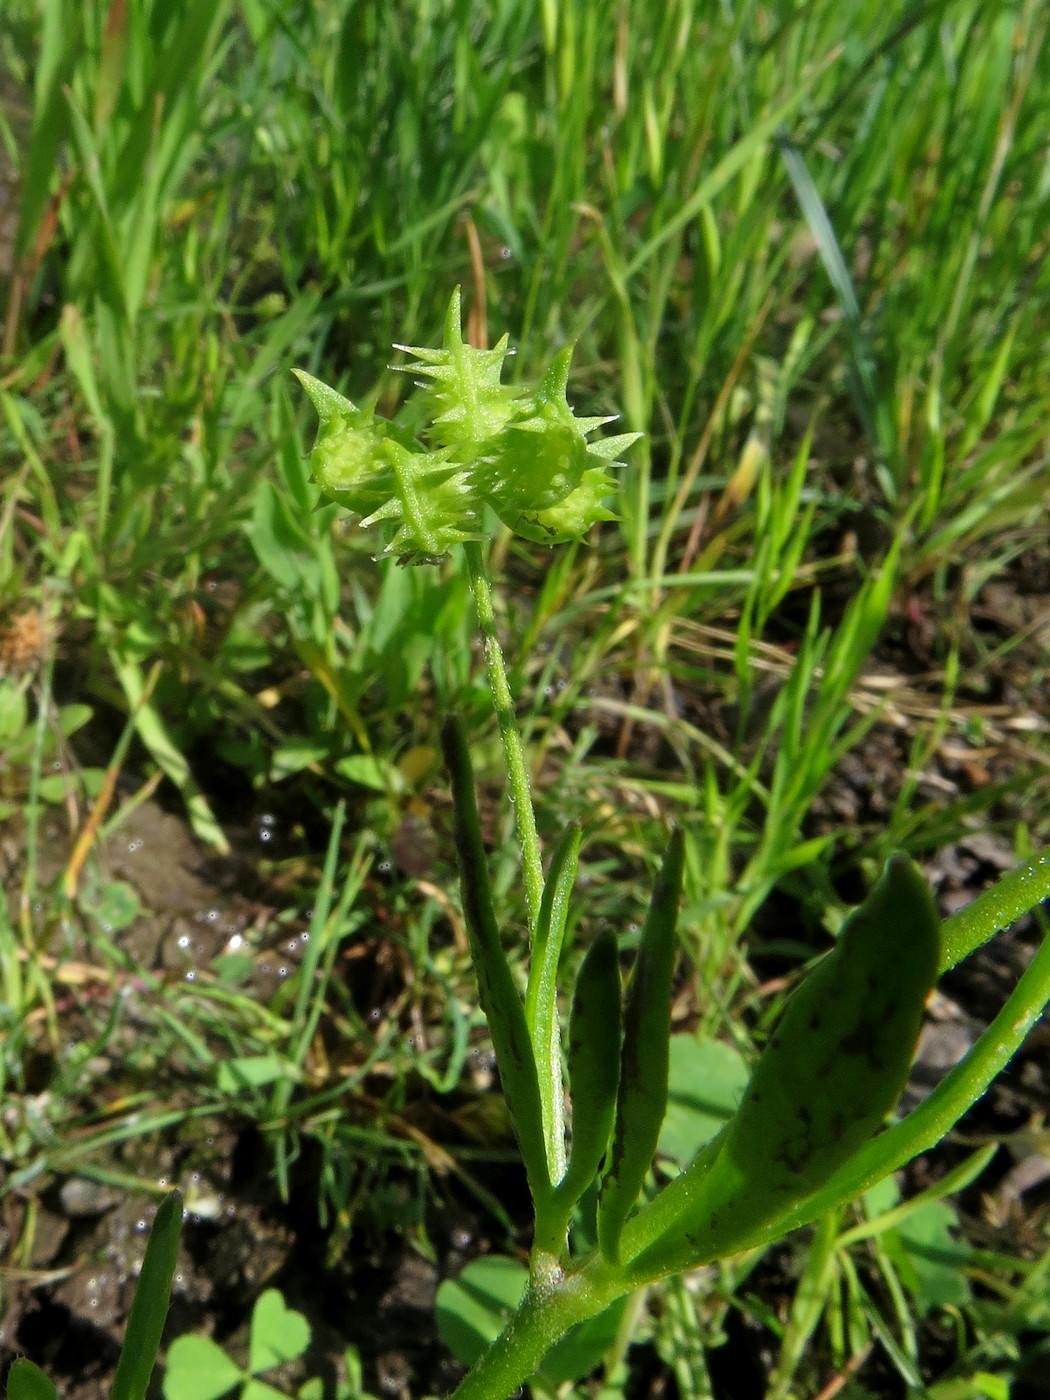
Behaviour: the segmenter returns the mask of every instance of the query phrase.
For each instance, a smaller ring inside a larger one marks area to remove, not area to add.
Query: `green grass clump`
[[[792,6],[602,3],[380,4],[9,2],[0,39],[0,190],[18,190],[0,209],[0,802],[24,853],[0,918],[5,1114],[0,1151],[18,1190],[73,1166],[105,1171],[112,1142],[231,1110],[265,1131],[286,1191],[304,1134],[320,1149],[316,1188],[327,1217],[348,1229],[393,1171],[445,1189],[430,1169],[439,1160],[490,1205],[473,1155],[507,1153],[506,1125],[470,1074],[483,1039],[458,912],[445,898],[451,843],[437,732],[453,707],[470,729],[501,925],[527,926],[480,656],[472,648],[468,573],[457,558],[403,570],[316,490],[304,460],[314,421],[287,369],[297,364],[411,439],[423,426],[393,344],[436,345],[452,286],[463,284],[467,340],[480,349],[512,337],[504,378],[526,393],[558,349],[576,343],[568,396],[580,412],[638,434],[591,548],[496,537],[496,611],[547,852],[570,821],[582,822],[588,914],[569,950],[604,922],[633,945],[669,813],[685,832],[684,975],[676,1025],[747,1055],[773,1014],[745,955],[747,938],[779,957],[803,960],[893,848],[927,856],[978,827],[1025,857],[1048,835],[1038,611],[993,609],[986,585],[1027,579],[1038,595],[1047,499],[1047,15],[1035,0],[1005,6],[947,0],[905,10],[860,0]],[[98,862],[95,846],[159,786],[212,852],[240,849],[244,811],[281,805],[294,836],[261,873],[284,929],[310,932],[300,971],[258,1000],[247,964],[205,968],[192,983],[135,964],[121,941],[138,908]],[[829,1308],[828,1355],[842,1368],[875,1337],[903,1376],[917,1374],[919,1302],[891,1280],[892,1324],[856,1269],[852,1215],[815,1237],[804,1275]],[[671,1287],[653,1336],[681,1383],[722,1324]],[[876,739],[895,756],[843,819],[832,816],[837,765]],[[803,1299],[781,1330],[777,1386],[803,1385],[816,1317]],[[115,1108],[97,1105],[98,1059],[134,1044]],[[760,1309],[734,1265],[723,1281],[732,1306]],[[902,1245],[875,1260],[887,1279],[910,1278]],[[54,877],[46,832],[57,823],[65,842]],[[123,1019],[131,1003],[152,1020],[148,1038]],[[375,1004],[345,974],[372,968]],[[463,1122],[489,1124],[464,1148]]]

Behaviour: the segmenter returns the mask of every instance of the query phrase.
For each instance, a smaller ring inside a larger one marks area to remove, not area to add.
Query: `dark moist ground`
[[[437,1285],[478,1253],[527,1248],[527,1205],[521,1173],[504,1167],[483,1180],[523,1226],[515,1241],[454,1178],[432,1176],[417,1240],[366,1221],[334,1259],[333,1237],[316,1223],[317,1164],[308,1150],[297,1164],[290,1207],[281,1203],[269,1173],[269,1149],[251,1126],[201,1122],[170,1136],[118,1145],[107,1165],[118,1173],[180,1185],[193,1207],[184,1228],[166,1340],[188,1331],[206,1332],[243,1361],[251,1307],[264,1288],[275,1287],[311,1321],[313,1340],[306,1359],[275,1380],[289,1390],[306,1376],[320,1376],[331,1396],[348,1344],[361,1354],[366,1390],[399,1400],[448,1393],[461,1373],[436,1335],[433,1306]],[[100,1400],[107,1395],[155,1203],[75,1175],[54,1175],[7,1190],[0,1201],[0,1258],[4,1258],[0,1365],[25,1354],[52,1375],[64,1400]],[[179,818],[149,801],[122,830],[108,855],[109,874],[136,887],[145,912],[122,936],[139,963],[175,978],[208,961],[237,933],[264,927],[271,911],[245,857],[218,864],[197,847]],[[1050,1029],[1041,1022],[1015,1060],[942,1148],[915,1161],[906,1173],[906,1190],[922,1189],[986,1138],[1006,1139],[991,1166],[960,1201],[967,1236],[982,1248],[1039,1257],[1050,1200],[1050,1156],[1031,1124],[1050,1111]],[[1028,558],[980,596],[971,621],[988,647],[1024,628],[1029,641],[983,672],[983,694],[959,697],[959,705],[1006,707],[981,745],[946,741],[919,796],[943,803],[1017,773],[1020,731],[1009,727],[1009,713],[1047,718],[1039,655],[1050,635],[1050,582],[1045,560]],[[965,1051],[1001,1006],[1039,940],[1034,920],[1026,920],[944,978],[930,1012],[907,1102],[913,1105]],[[880,724],[842,764],[812,813],[812,831],[847,825],[859,833],[884,821],[909,757],[909,724]],[[1024,787],[924,865],[945,914],[959,909],[1015,862],[1007,832],[1032,796]],[[774,1337],[742,1312],[729,1312],[725,1343],[709,1355],[716,1400],[761,1400],[776,1349]],[[912,606],[875,659],[875,668],[919,677],[934,666],[937,622]],[[749,1278],[747,1290],[783,1319],[797,1282],[798,1251],[791,1242],[770,1252]],[[648,1344],[633,1351],[629,1398],[676,1394],[675,1381]],[[922,1324],[926,1378],[935,1378],[954,1357],[954,1335],[935,1318]],[[856,1378],[871,1395],[904,1397],[903,1384],[878,1346]],[[265,997],[291,954],[278,940],[258,957],[257,992]],[[21,834],[10,825],[0,843],[9,891],[19,888]],[[46,831],[42,878],[61,870],[67,847],[57,818]],[[1050,1385],[1034,1374],[1014,1387],[1013,1400],[1050,1395]],[[391,1199],[415,1200],[419,1182],[393,1173]],[[41,1062],[35,1072],[43,1092],[54,1067]],[[267,828],[256,825],[242,843],[247,847]]]

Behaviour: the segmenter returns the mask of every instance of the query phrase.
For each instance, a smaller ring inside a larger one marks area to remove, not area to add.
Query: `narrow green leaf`
[[[122,261],[119,243],[111,215],[103,173],[103,162],[89,124],[72,91],[67,88],[65,94],[70,119],[69,128],[79,159],[86,187],[93,199],[96,214],[95,235],[100,263],[108,277],[99,285],[114,314],[123,319],[127,315],[126,292],[124,282],[126,270]],[[107,280],[109,290],[103,290]]]
[[[804,101],[809,88],[827,65],[837,54],[833,52],[828,57],[816,63],[800,79],[795,89],[787,99],[751,125],[746,134],[727,150],[714,168],[702,176],[693,192],[653,236],[649,238],[635,254],[625,271],[625,281],[633,278],[661,247],[702,212],[720,190],[757,154],[796,107]]]
[[[191,86],[196,75],[204,76],[213,57],[217,36],[221,34],[231,0],[193,0],[177,9],[179,24],[170,26],[157,68],[157,88],[167,104],[173,97]]]
[[[312,552],[312,542],[304,532],[281,496],[269,481],[262,479],[258,483],[248,537],[261,565],[281,587],[293,593],[304,586],[304,567],[303,556]]]
[[[173,742],[157,710],[145,698],[147,691],[146,681],[141,668],[129,654],[114,647],[110,653],[113,666],[127,697],[132,718],[140,738],[155,760],[180,791],[185,802],[192,827],[198,838],[222,854],[229,854],[230,847],[206,798],[193,778],[186,758]]]
[[[316,504],[318,493],[311,481],[297,427],[295,408],[283,381],[277,381],[273,388],[273,413],[277,465],[283,482],[299,512],[306,516]]]
[[[106,127],[115,110],[124,78],[125,63],[128,47],[128,17],[126,5],[111,5],[99,49],[98,70],[92,125],[97,138],[102,138]]]
[[[126,1334],[113,1383],[110,1400],[145,1400],[156,1359],[168,1310],[172,1280],[175,1270],[183,1210],[182,1195],[173,1190],[162,1201],[153,1223],[137,1285]]]
[[[890,416],[880,413],[879,397],[876,388],[874,359],[850,272],[826,207],[816,186],[802,152],[782,133],[776,143],[829,280],[838,299],[849,333],[857,410],[870,445],[888,464],[892,465],[893,442]]]
[[[569,909],[569,902],[577,870],[581,831],[575,824],[563,837],[555,851],[544,886],[534,938],[531,963],[525,1001],[525,1015],[535,1057],[543,1117],[547,1155],[552,1179],[557,1181],[564,1173],[563,1092],[561,1078],[562,1051],[557,1004],[557,978]]]
[[[769,1400],[781,1400],[790,1392],[795,1375],[813,1335],[824,1313],[837,1280],[837,1245],[839,1221],[839,1212],[829,1212],[817,1221],[780,1344],[778,1361],[768,1390]]]
[[[92,346],[89,340],[86,326],[79,308],[72,304],[67,304],[63,309],[59,325],[59,332],[67,365],[72,373],[99,430],[104,434],[112,434],[112,426],[104,406],[95,371]]]
[[[585,956],[578,975],[572,1004],[568,1057],[568,1068],[572,1107],[572,1145],[568,1170],[557,1191],[570,1209],[596,1177],[607,1150],[612,1129],[619,1079],[622,1026],[621,989],[617,940],[609,929],[599,934]]]
[[[652,895],[627,999],[613,1142],[609,1166],[600,1191],[598,1213],[599,1245],[607,1260],[618,1261],[621,1230],[650,1170],[666,1107],[669,1070],[671,984],[676,950],[677,920],[684,868],[684,838],[680,829],[674,832]]]
[[[75,0],[65,4],[55,0],[40,10],[40,42],[34,80],[34,109],[30,141],[22,172],[20,209],[14,247],[16,257],[21,258],[29,253],[46,209],[52,186],[60,169],[58,150],[68,132],[68,110],[62,88],[71,79],[81,47],[83,7]]]
[[[534,1200],[547,1199],[551,1184],[544,1143],[542,1115],[536,1069],[523,1006],[502,946],[494,910],[474,789],[472,767],[462,723],[452,716],[442,728],[442,747],[452,783],[455,817],[455,840],[460,863],[462,899],[482,1008],[488,1021],[504,1092],[509,1104]]]
[[[929,1203],[939,1202],[966,1189],[986,1168],[999,1150],[999,1143],[993,1142],[979,1149],[923,1191],[900,1203],[894,1178],[889,1177],[866,1194],[866,1204],[870,1205],[873,1197],[877,1198],[881,1189],[890,1188],[895,1192],[891,1204],[879,1214],[843,1232],[839,1237],[839,1246],[845,1248],[864,1238],[876,1236],[896,1228]]]

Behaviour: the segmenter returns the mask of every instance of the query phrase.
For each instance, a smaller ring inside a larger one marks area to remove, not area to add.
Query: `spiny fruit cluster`
[[[611,418],[576,418],[565,397],[572,346],[558,353],[536,388],[531,391],[500,382],[509,342],[505,335],[492,351],[473,348],[462,339],[460,293],[457,287],[449,304],[442,348],[396,346],[416,358],[405,370],[425,377],[430,421],[423,445],[394,424],[361,409],[306,372],[295,370],[319,414],[320,424],[310,461],[314,478],[327,497],[362,517],[363,526],[386,523],[391,536],[385,552],[405,563],[435,562],[454,544],[482,538],[482,511],[486,503],[510,529],[535,542],[550,544],[582,539],[596,522],[616,518],[603,504],[615,484],[607,468],[640,434],[628,433],[588,442],[588,436]]]

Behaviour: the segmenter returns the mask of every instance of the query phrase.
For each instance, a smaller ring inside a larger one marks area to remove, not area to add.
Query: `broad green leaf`
[[[350,1345],[344,1352],[343,1357],[347,1375],[345,1380],[337,1379],[335,1385],[334,1396],[329,1396],[330,1389],[321,1377],[311,1377],[298,1390],[296,1400],[377,1400],[364,1390],[360,1358],[356,1349]]]
[[[9,680],[0,681],[0,743],[8,743],[24,730],[28,721],[28,711],[24,688]]]
[[[888,1176],[863,1193],[864,1209],[868,1219],[874,1222],[881,1216],[895,1208],[900,1200],[900,1188],[894,1176]]]
[[[325,762],[331,755],[331,745],[301,740],[282,745],[273,750],[270,767],[270,779],[275,782],[280,781],[300,771],[312,764]]]
[[[930,1201],[913,1212],[883,1238],[894,1259],[901,1277],[914,1298],[920,1316],[940,1306],[963,1306],[972,1299],[965,1271],[971,1252],[967,1245],[954,1237],[951,1231],[959,1227],[956,1212],[945,1201]]]
[[[81,904],[105,933],[114,932],[128,927],[141,914],[141,901],[135,889],[125,881],[108,881],[97,890],[81,899]]]
[[[598,1366],[617,1342],[627,1301],[624,1297],[596,1317],[574,1327],[547,1353],[540,1368],[541,1375],[553,1386],[559,1387],[587,1376]]]
[[[439,1288],[435,1307],[439,1333],[451,1352],[463,1363],[472,1366],[502,1331],[524,1297],[529,1278],[526,1269],[516,1261],[500,1256],[490,1256],[469,1263],[456,1280],[446,1280]],[[546,1355],[538,1371],[552,1388],[583,1377],[595,1369],[617,1339],[626,1300],[621,1299],[596,1317],[573,1328],[562,1337]]]
[[[12,1364],[8,1373],[6,1389],[6,1400],[58,1400],[56,1388],[43,1371],[32,1362],[24,1358],[18,1358]]]
[[[203,1336],[185,1335],[176,1339],[168,1349],[163,1389],[166,1400],[217,1400],[244,1380],[244,1374],[217,1344]]]
[[[38,794],[46,802],[57,804],[63,803],[69,795],[72,785],[72,779],[64,773],[53,773],[40,778],[38,785]]]
[[[749,1078],[748,1066],[738,1051],[719,1041],[698,1041],[692,1035],[677,1035],[671,1038],[668,1104],[658,1143],[658,1152],[685,1167],[706,1144],[726,1125],[738,1108]]]
[[[455,1280],[446,1280],[439,1286],[435,1307],[439,1333],[451,1352],[464,1364],[472,1365],[501,1331],[522,1300],[528,1283],[528,1272],[516,1261],[500,1256],[488,1256],[469,1263]]]
[[[277,1289],[268,1289],[258,1299],[253,1310],[251,1328],[249,1369],[254,1375],[302,1355],[310,1343],[311,1329],[303,1314],[287,1307],[281,1294]]]
[[[335,767],[340,776],[358,784],[383,793],[391,792],[398,793],[404,790],[404,781],[397,767],[388,761],[380,759],[368,754],[355,754],[347,757],[336,763]]]
[[[275,1054],[238,1057],[219,1063],[216,1085],[222,1093],[234,1095],[245,1089],[254,1089],[289,1078],[298,1079],[296,1067],[287,1060]]]
[[[89,722],[94,712],[92,707],[85,704],[68,704],[60,707],[58,713],[58,723],[63,735],[67,737],[71,736]]]
[[[106,777],[106,770],[96,767],[85,767],[79,769],[77,775],[86,794],[91,797],[97,797],[102,790]]]
[[[255,962],[253,957],[244,953],[233,953],[226,955],[221,955],[213,960],[212,967],[219,980],[229,986],[240,986],[251,978],[255,970]]]
[[[923,1017],[926,998],[935,981],[941,952],[940,928],[928,886],[910,860],[895,856],[871,897],[847,919],[836,947],[794,994],[755,1069],[737,1113],[719,1138],[657,1198],[638,1231],[660,1229],[662,1239],[641,1250],[634,1268],[637,1277],[660,1275],[723,1256],[765,1238],[763,1230],[815,1191],[877,1132],[906,1082]]]
[[[286,1393],[279,1390],[263,1381],[253,1377],[247,1382],[241,1393],[240,1400],[288,1400]]]
[[[897,1099],[907,1077],[923,1016],[925,1000],[936,977],[940,951],[939,925],[927,884],[910,861],[896,857],[868,901],[848,918],[835,949],[796,992],[757,1066],[731,1128],[727,1151],[750,1178],[760,1178],[762,1192],[789,1197],[807,1194],[873,1133]]]

